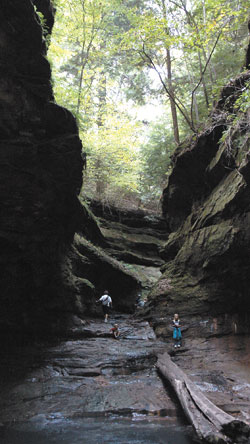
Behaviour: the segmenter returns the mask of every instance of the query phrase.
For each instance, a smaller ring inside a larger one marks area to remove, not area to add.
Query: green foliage
[[[249,150],[249,133],[248,129],[249,125],[248,118],[248,113],[250,106],[250,81],[246,81],[245,85],[239,95],[239,91],[236,92],[239,96],[234,105],[234,112],[227,115],[227,127],[225,131],[224,131],[220,140],[220,144],[222,145],[229,157],[233,154],[237,153],[236,159],[239,167],[245,155]]]
[[[142,201],[145,201],[160,198],[162,189],[166,184],[167,178],[171,169],[171,156],[175,149],[175,144],[173,136],[171,132],[168,128],[168,123],[166,119],[164,119],[155,123],[151,126],[147,141],[141,147],[141,164],[140,187]]]
[[[120,111],[119,115],[111,109],[105,111],[105,124],[98,128],[91,128],[85,132],[81,132],[82,141],[87,155],[88,166],[84,176],[84,188],[87,188],[89,194],[96,195],[99,199],[108,195],[112,195],[116,192],[120,194],[137,193],[138,189],[138,172],[140,164],[135,148],[139,143],[140,124],[132,122],[125,114]]]
[[[38,18],[42,28],[43,38],[45,42],[47,48],[47,50],[50,44],[51,38],[51,37],[47,23],[45,18],[43,14],[39,11],[38,10],[36,6],[34,4],[34,9]]]
[[[235,108],[236,108],[238,112],[246,112],[250,107],[250,81],[246,82],[244,89],[241,94],[240,96],[235,103]]]
[[[169,173],[171,154],[175,147],[171,119],[172,112],[171,95],[173,95],[177,112],[177,120],[181,140],[204,122],[225,81],[236,75],[243,64],[244,48],[247,43],[247,30],[246,23],[249,12],[249,0],[192,0],[188,2],[181,0],[53,0],[57,10],[55,24],[48,56],[52,60],[55,97],[58,103],[70,109],[77,117],[84,150],[88,153],[87,170],[84,174],[84,189],[86,194],[95,194],[106,199],[112,196],[132,196],[143,201],[158,199]],[[144,118],[136,118],[135,108],[157,100],[155,115]],[[249,105],[249,84],[237,103],[239,110],[244,112]],[[41,17],[41,21],[46,33],[46,25]],[[171,76],[172,92],[169,93]]]

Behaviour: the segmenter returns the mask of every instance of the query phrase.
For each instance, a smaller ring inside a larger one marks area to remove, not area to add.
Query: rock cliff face
[[[131,311],[139,282],[115,261],[108,257],[101,249],[106,243],[94,217],[88,209],[80,203],[77,196],[82,184],[82,171],[81,144],[75,119],[69,111],[55,104],[51,83],[51,71],[46,56],[46,44],[37,10],[42,13],[46,21],[46,28],[50,33],[54,22],[54,9],[50,0],[9,0],[0,3],[2,23],[0,35],[0,61],[1,65],[0,96],[0,133],[1,205],[0,238],[1,255],[0,314],[0,329],[12,336],[18,332],[37,333],[48,331],[66,332],[67,325],[71,323],[72,314],[89,314],[95,311],[95,299],[105,287],[112,289],[121,286],[120,298],[124,300],[124,304],[117,302],[117,306]],[[124,294],[130,295],[125,301]],[[92,242],[100,248],[93,247]]]
[[[62,268],[65,286],[64,291],[66,296],[71,294],[74,304],[74,312],[80,315],[101,315],[101,307],[95,304],[95,300],[103,294],[104,289],[107,289],[112,297],[113,309],[125,312],[133,312],[137,293],[140,288],[140,281],[134,274],[128,270],[117,260],[109,255],[101,248],[95,245],[84,237],[77,233],[74,237],[74,242],[69,252],[66,256]]]
[[[76,195],[81,186],[82,169],[81,144],[75,119],[67,110],[55,104],[53,98],[50,67],[46,57],[46,47],[39,19],[30,0],[11,0],[1,2],[0,7],[1,20],[0,49],[1,76],[0,87],[0,131],[1,203],[0,241],[1,249],[1,293],[0,324],[2,329],[40,328],[39,322],[43,320],[43,324],[48,324],[52,312],[59,307],[64,310],[69,301],[61,301],[60,294],[62,283],[60,265],[61,259],[71,242],[78,222],[79,204]],[[41,5],[50,30],[53,24],[53,9],[49,0],[33,2],[39,10]]]
[[[247,331],[247,321],[250,311],[250,300],[249,296],[250,278],[250,174],[249,139],[250,115],[246,108],[239,112],[236,105],[236,100],[243,96],[247,82],[250,80],[250,72],[246,72],[227,85],[223,90],[220,99],[211,116],[210,125],[199,135],[177,149],[173,161],[173,170],[167,187],[163,193],[163,211],[171,233],[161,253],[166,265],[162,267],[163,275],[151,292],[147,311],[151,317],[160,318],[178,312],[187,319],[193,316],[203,317],[226,316],[232,329],[240,331]],[[232,315],[241,318],[233,321]]]

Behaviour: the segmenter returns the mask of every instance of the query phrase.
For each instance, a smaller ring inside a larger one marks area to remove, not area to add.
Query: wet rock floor
[[[180,366],[191,378],[211,401],[228,413],[236,417],[250,423],[250,339],[248,335],[226,335],[221,337],[199,338],[189,338],[184,341],[182,349],[176,353],[172,351],[172,358],[176,364]]]
[[[80,420],[70,420],[66,419],[49,422],[35,426],[35,424],[29,425],[19,424],[0,433],[1,443],[6,444],[91,444],[196,444],[191,435],[191,430],[186,426],[173,426],[158,418],[138,417],[129,418],[113,417],[105,418],[83,418]]]
[[[187,340],[182,349],[175,354],[172,349],[172,344],[156,339],[153,331],[149,324],[131,317],[118,315],[106,324],[101,320],[89,320],[85,325],[72,329],[72,339],[65,339],[53,344],[36,344],[1,352],[0,372],[1,376],[0,393],[0,440],[2,444],[31,443],[91,443],[95,444],[110,443],[150,443],[189,444],[195,442],[173,395],[164,385],[155,368],[156,356],[168,350],[173,353],[173,358],[198,384],[214,402],[237,416],[242,415],[246,421],[249,410],[249,357],[246,353],[246,343],[240,338],[235,338],[235,343],[226,338],[203,340]],[[108,331],[114,322],[118,322],[121,333],[119,340],[114,340]]]

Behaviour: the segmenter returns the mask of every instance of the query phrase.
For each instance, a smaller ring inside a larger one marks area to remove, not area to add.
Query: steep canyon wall
[[[39,19],[30,0],[12,0],[0,2],[1,27],[0,38],[0,57],[1,69],[0,92],[0,123],[1,213],[0,230],[1,274],[0,293],[1,297],[0,320],[1,329],[6,331],[21,330],[27,327],[35,330],[45,326],[49,326],[52,313],[59,309],[63,311],[70,305],[70,301],[61,299],[62,284],[61,273],[61,261],[71,242],[78,223],[79,205],[77,194],[81,187],[82,173],[81,144],[75,119],[67,110],[55,104],[51,84],[51,73],[49,64],[46,58],[46,47]],[[54,11],[49,0],[41,2],[34,0],[34,4],[41,9],[47,21],[48,27],[52,28]]]
[[[25,332],[31,337],[48,332],[66,332],[75,315],[96,314],[95,298],[107,287],[114,293],[114,305],[129,312],[133,305],[138,285],[137,279],[123,268],[116,260],[109,257],[101,248],[106,244],[96,220],[86,206],[79,202],[78,195],[82,185],[82,147],[75,118],[68,110],[56,104],[53,95],[50,66],[46,57],[46,43],[37,10],[43,14],[48,32],[52,31],[55,11],[50,0],[5,0],[0,3],[1,26],[0,37],[0,59],[1,69],[0,92],[0,131],[1,209],[0,232],[1,270],[0,293],[0,328],[4,336],[14,337]]]
[[[208,319],[207,324],[213,331],[213,319],[220,319],[221,329],[217,328],[217,333],[226,332],[249,332],[250,298],[249,294],[250,282],[250,158],[249,154],[250,142],[250,113],[246,106],[239,107],[236,102],[241,96],[241,103],[244,104],[244,93],[250,80],[250,71],[245,71],[223,88],[220,99],[211,114],[209,123],[202,133],[185,142],[176,150],[173,160],[173,168],[167,187],[163,193],[163,211],[170,233],[168,240],[160,253],[166,264],[162,268],[162,277],[152,290],[146,311],[147,315],[155,320],[159,334],[169,334],[165,320],[170,318],[177,311],[187,324],[197,319]]]

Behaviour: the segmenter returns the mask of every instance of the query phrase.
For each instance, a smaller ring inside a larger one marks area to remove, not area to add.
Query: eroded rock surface
[[[107,444],[111,433],[104,428],[107,421],[112,430],[117,421],[128,421],[128,429],[122,432],[122,423],[119,442],[137,442],[162,443],[156,432],[148,441],[140,435],[129,440],[131,431],[135,426],[132,421],[140,420],[146,431],[151,417],[153,430],[157,421],[161,418],[159,425],[167,427],[183,423],[182,415],[173,395],[165,386],[157,374],[155,367],[157,357],[168,350],[174,360],[193,380],[215,404],[237,418],[249,421],[249,394],[250,384],[248,368],[250,352],[247,338],[237,336],[220,338],[214,337],[203,339],[194,337],[194,332],[186,329],[182,349],[174,351],[171,337],[166,341],[157,340],[153,330],[147,322],[123,315],[113,314],[112,322],[106,324],[96,319],[82,321],[76,317],[72,321],[71,336],[64,340],[59,340],[52,344],[43,344],[39,343],[13,349],[1,349],[0,372],[1,376],[0,427],[0,434],[3,444],[16,443],[16,433],[27,437],[38,431],[45,440],[45,430],[54,433],[60,429],[60,437],[69,443],[74,439],[76,431],[73,426],[82,431],[81,439],[90,436],[85,423],[92,424],[93,433],[91,443],[98,443],[99,432],[95,427],[95,421],[99,421],[97,426],[104,431],[103,442]],[[118,322],[121,333],[120,339],[116,340],[111,337],[109,330],[113,322]],[[193,439],[186,438],[179,443],[194,443]],[[10,435],[14,441],[6,440]],[[177,437],[173,435],[173,443]],[[68,441],[65,437],[69,433]]]
[[[114,340],[109,332],[112,323],[106,324],[97,320],[90,320],[76,326],[72,330],[72,339],[57,342],[53,345],[37,344],[15,349],[8,352],[2,349],[0,366],[1,376],[1,396],[0,423],[6,426],[10,426],[14,423],[24,422],[28,424],[46,420],[53,423],[53,418],[79,418],[113,414],[129,416],[136,414],[163,416],[171,423],[175,422],[179,415],[177,406],[170,398],[156,372],[154,365],[156,361],[156,355],[164,351],[166,347],[164,343],[156,339],[154,332],[147,322],[129,319],[125,316],[114,316],[113,321],[119,322],[121,335],[119,340]]]
[[[224,411],[250,424],[250,412],[249,408],[250,390],[250,345],[248,336],[226,336],[218,338],[214,337],[201,340],[200,338],[187,338],[184,343],[183,349],[179,352],[172,352],[174,362],[180,366],[185,371],[204,393],[208,398]]]
[[[250,346],[249,335],[244,334],[245,327],[243,318],[238,316],[230,317],[227,315],[212,317],[193,316],[185,321],[185,317],[182,322],[182,345],[180,349],[175,349],[172,337],[173,331],[171,325],[171,320],[168,316],[155,319],[155,332],[158,337],[166,338],[168,344],[167,349],[173,360],[198,386],[213,403],[226,412],[243,421],[250,425],[250,401]]]
[[[104,249],[96,246],[91,242],[79,234],[76,234],[70,251],[65,259],[63,270],[64,281],[69,283],[66,292],[72,292],[73,287],[72,297],[76,297],[75,310],[82,315],[93,315],[100,311],[96,304],[96,298],[103,294],[104,289],[108,289],[112,298],[113,306],[117,309],[123,312],[133,312],[137,293],[141,287],[140,279],[136,275],[117,260],[109,255]]]
[[[77,195],[81,187],[82,173],[81,144],[75,119],[70,112],[54,103],[51,82],[51,71],[46,55],[46,47],[41,25],[32,2],[28,0],[14,0],[0,3],[0,11],[2,22],[0,40],[1,52],[0,119],[1,213],[0,236],[2,277],[0,286],[1,302],[0,327],[1,331],[17,332],[45,329],[59,321],[60,314],[55,315],[56,310],[61,311],[72,310],[74,299],[61,297],[63,284],[61,273],[61,263],[71,243],[78,224],[79,206]],[[48,0],[43,2],[34,1],[38,9],[41,7],[50,28],[53,24],[53,12],[52,3]]]
[[[163,210],[171,233],[161,253],[166,265],[162,266],[163,275],[150,294],[149,311],[153,317],[178,312],[183,316],[203,315],[242,314],[243,318],[250,313],[249,287],[250,283],[250,244],[249,229],[250,225],[249,172],[249,111],[241,112],[235,121],[231,114],[238,111],[235,102],[245,90],[245,85],[250,79],[249,71],[237,78],[224,88],[220,99],[211,116],[211,125],[195,138],[179,148],[175,153],[173,171],[169,178],[169,183],[163,194]],[[245,320],[245,332],[249,332],[249,324]]]
[[[146,297],[151,287],[161,277],[160,266],[164,264],[164,260],[160,256],[160,251],[164,244],[168,236],[165,221],[157,215],[141,210],[128,210],[106,205],[97,201],[93,201],[89,204],[93,210],[98,222],[101,232],[105,239],[105,244],[104,249],[107,254],[120,262],[140,283],[142,296]]]
[[[249,382],[250,366],[249,337],[250,301],[249,296],[250,274],[250,245],[249,230],[250,226],[249,171],[249,110],[239,113],[236,119],[232,114],[237,112],[236,100],[244,93],[246,83],[250,78],[249,70],[229,83],[222,91],[221,97],[211,116],[211,124],[200,134],[178,148],[173,158],[173,169],[168,185],[163,194],[163,210],[170,234],[160,253],[166,264],[161,267],[162,275],[149,294],[148,301],[144,309],[144,316],[153,323],[157,336],[171,340],[172,335],[171,322],[174,313],[179,313],[181,319],[184,342],[180,351],[169,350],[175,361],[198,385],[213,402],[227,412],[249,423]]]
[[[114,294],[118,307],[131,312],[139,283],[138,279],[101,249],[107,244],[95,219],[87,207],[80,203],[77,196],[81,188],[83,163],[81,155],[82,148],[75,119],[69,111],[55,103],[51,83],[51,70],[46,55],[46,43],[37,11],[42,13],[46,21],[47,31],[51,31],[54,21],[54,9],[50,0],[23,0],[14,0],[1,2],[0,11],[3,23],[0,35],[0,41],[2,74],[0,84],[0,118],[1,218],[0,227],[1,267],[2,277],[0,285],[0,331],[15,338],[18,334],[39,336],[67,330],[69,316],[73,313],[95,313],[95,300],[106,287]]]

